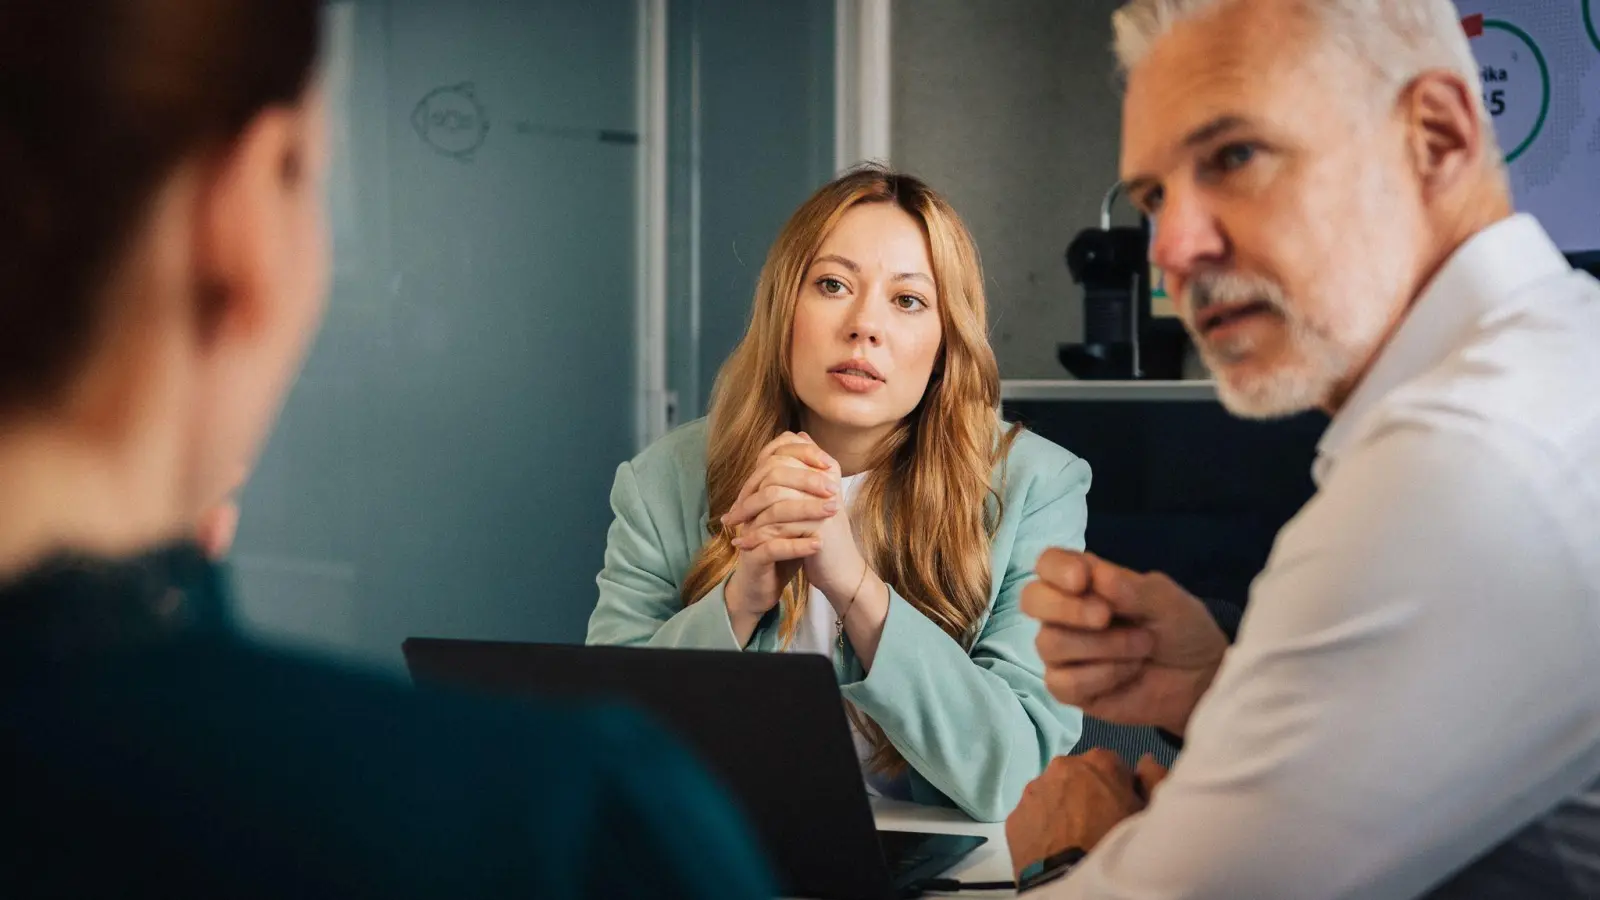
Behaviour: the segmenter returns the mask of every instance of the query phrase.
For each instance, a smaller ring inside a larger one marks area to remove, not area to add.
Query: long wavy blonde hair
[[[941,347],[921,402],[877,448],[851,512],[854,532],[868,562],[885,582],[968,650],[988,609],[991,584],[990,542],[1004,509],[992,482],[995,466],[1005,458],[1017,429],[1003,430],[997,413],[1000,400],[998,367],[988,341],[981,265],[973,239],[949,204],[919,179],[873,166],[853,170],[820,188],[788,221],[770,251],[759,279],[748,330],[716,378],[709,414],[707,488],[710,515],[707,539],[682,583],[681,598],[686,606],[703,598],[733,571],[738,555],[718,519],[731,508],[761,449],[781,432],[800,429],[801,404],[792,386],[790,351],[795,308],[807,272],[823,241],[848,210],[865,203],[893,203],[921,223],[929,244],[942,330]],[[846,710],[873,750],[868,766],[879,772],[901,772],[906,763],[878,725],[851,706]],[[783,589],[779,636],[786,647],[796,633],[810,591],[802,571]]]

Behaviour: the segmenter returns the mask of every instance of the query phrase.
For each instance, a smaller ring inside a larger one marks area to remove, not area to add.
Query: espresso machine
[[[1109,190],[1102,203],[1099,227],[1082,230],[1067,247],[1064,260],[1074,283],[1083,286],[1083,342],[1058,345],[1058,360],[1078,380],[1175,380],[1181,377],[1188,342],[1180,323],[1170,318],[1152,318],[1149,249],[1151,235],[1149,221],[1142,219],[1140,226],[1111,226],[1111,207],[1122,191],[1120,182]]]

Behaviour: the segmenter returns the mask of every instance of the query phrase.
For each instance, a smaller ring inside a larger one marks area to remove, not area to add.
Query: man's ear
[[[198,215],[198,286],[194,321],[201,346],[209,346],[229,336],[240,336],[258,330],[268,311],[264,306],[273,294],[269,287],[283,261],[284,237],[280,232],[289,199],[288,187],[301,176],[301,124],[294,110],[276,107],[258,115],[232,143],[223,148],[213,160]]]
[[[1486,164],[1486,155],[1494,146],[1487,138],[1487,128],[1480,103],[1460,75],[1437,69],[1423,73],[1407,87],[1401,98],[1401,110],[1407,127],[1409,150],[1420,181],[1430,197],[1446,192]]]

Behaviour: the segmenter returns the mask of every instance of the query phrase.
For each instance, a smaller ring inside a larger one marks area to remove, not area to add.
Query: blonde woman
[[[587,640],[593,644],[831,654],[835,661],[869,788],[886,797],[957,806],[979,820],[1002,820],[1049,759],[1072,748],[1081,729],[1081,712],[1054,703],[1043,684],[1033,625],[1017,610],[1018,595],[1044,547],[1083,545],[1090,467],[1065,449],[1000,422],[998,369],[987,339],[982,273],[973,241],[948,203],[915,178],[868,167],[826,184],[794,214],[772,248],[760,278],[748,332],[718,375],[708,419],[679,428],[618,469],[611,497],[615,514]]]

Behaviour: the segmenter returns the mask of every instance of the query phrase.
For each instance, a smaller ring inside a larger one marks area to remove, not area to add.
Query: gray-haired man
[[[1232,649],[1195,599],[1171,581],[1063,550],[1046,553],[1023,607],[1044,622],[1038,642],[1055,695],[1107,720],[1159,725],[1186,737],[1185,753],[1141,813],[1154,772],[1136,782],[1119,763],[1098,755],[1060,762],[1031,788],[1007,827],[1018,867],[1068,847],[1098,847],[1044,898],[1117,898],[1600,897],[1600,572],[1600,284],[1570,268],[1534,219],[1512,215],[1510,191],[1457,10],[1448,0],[1135,0],[1117,14],[1118,52],[1128,73],[1122,170],[1132,196],[1157,222],[1156,256],[1231,411],[1264,418],[1321,406],[1334,416],[1315,463],[1319,493],[1280,535]]]

